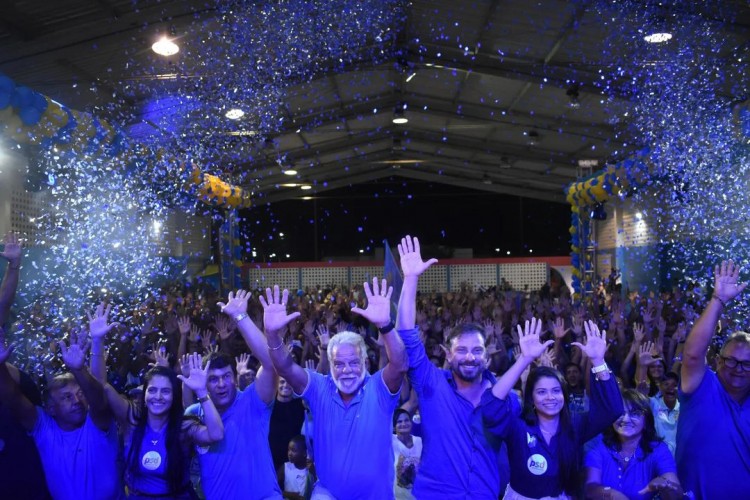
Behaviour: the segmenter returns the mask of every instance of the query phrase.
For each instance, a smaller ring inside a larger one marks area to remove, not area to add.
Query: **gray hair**
[[[341,345],[350,345],[358,349],[363,368],[365,365],[367,354],[367,346],[362,336],[356,333],[349,331],[343,331],[334,335],[330,340],[327,349],[327,354],[329,362],[332,366],[333,362],[333,357],[334,349]]]
[[[750,347],[750,333],[742,331],[735,332],[727,338],[720,351],[721,354],[723,355],[730,344],[735,343],[739,344],[743,344]]]

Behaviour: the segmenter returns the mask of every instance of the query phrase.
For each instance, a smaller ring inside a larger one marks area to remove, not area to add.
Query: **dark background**
[[[240,213],[244,244],[247,248],[246,261],[313,261],[325,258],[371,258],[385,237],[393,247],[405,233],[418,236],[427,255],[445,258],[451,257],[455,248],[473,248],[473,257],[544,256],[569,254],[569,234],[570,210],[567,205],[392,177],[384,180],[325,192],[311,200],[293,200],[258,206]],[[253,259],[250,252],[254,247],[257,256]]]

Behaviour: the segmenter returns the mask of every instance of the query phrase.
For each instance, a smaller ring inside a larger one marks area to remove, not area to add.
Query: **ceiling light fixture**
[[[179,46],[165,36],[153,44],[151,48],[156,54],[164,56],[171,56],[179,52]]]
[[[408,83],[416,76],[416,72],[412,72],[406,79],[406,83]]]
[[[298,172],[292,168],[290,168],[286,170],[282,170],[285,175],[292,176],[297,175]]]
[[[241,109],[237,108],[234,108],[229,110],[225,113],[225,117],[231,120],[238,120],[243,117],[245,113]]]
[[[398,103],[395,108],[393,117],[392,122],[395,124],[404,124],[408,122],[408,120],[405,116],[405,111],[407,107],[407,103]]]
[[[305,184],[300,186],[300,188],[303,190],[308,190],[312,189],[312,186],[308,184]]]
[[[649,43],[653,43],[653,44],[666,42],[672,39],[672,34],[667,32],[657,32],[644,36],[644,40]]]

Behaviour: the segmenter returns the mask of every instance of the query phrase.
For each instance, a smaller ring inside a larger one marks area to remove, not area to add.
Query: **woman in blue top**
[[[658,492],[661,498],[665,500],[681,498],[683,493],[676,471],[676,463],[668,447],[656,433],[653,413],[648,398],[635,390],[629,389],[623,392],[625,410],[619,418],[596,439],[591,449],[586,454],[584,463],[586,467],[586,498],[619,500],[632,499],[650,499]]]
[[[518,326],[521,355],[511,367],[482,398],[482,414],[486,432],[502,438],[507,446],[510,465],[510,482],[504,496],[505,500],[548,499],[565,499],[578,496],[580,485],[579,475],[583,443],[600,433],[622,413],[622,400],[615,380],[604,361],[606,346],[606,332],[600,332],[594,322],[585,322],[587,338],[586,344],[574,343],[592,362],[592,380],[590,386],[590,411],[586,414],[573,414],[569,411],[567,389],[562,375],[556,369],[540,367],[530,373],[526,383],[522,411],[515,396],[509,394],[523,371],[552,344],[553,340],[542,343],[540,337],[542,322],[534,318],[526,323],[523,330]]]
[[[125,445],[125,479],[129,498],[158,498],[191,499],[197,498],[190,482],[189,468],[191,444],[207,446],[223,438],[223,424],[217,410],[207,395],[206,386],[206,375],[210,364],[202,369],[200,354],[188,355],[190,377],[178,376],[170,367],[156,366],[144,375],[143,399],[136,405],[131,406],[127,400],[109,387],[107,391],[110,402],[123,430]],[[178,377],[196,394],[205,414],[205,426],[194,419],[183,416],[182,391]]]

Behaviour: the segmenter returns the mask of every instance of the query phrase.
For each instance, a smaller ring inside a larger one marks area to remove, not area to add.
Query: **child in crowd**
[[[277,471],[279,484],[282,489],[284,498],[296,500],[309,499],[316,479],[314,469],[312,462],[308,462],[307,451],[307,447],[304,436],[298,435],[290,440],[288,448],[288,461]]]

